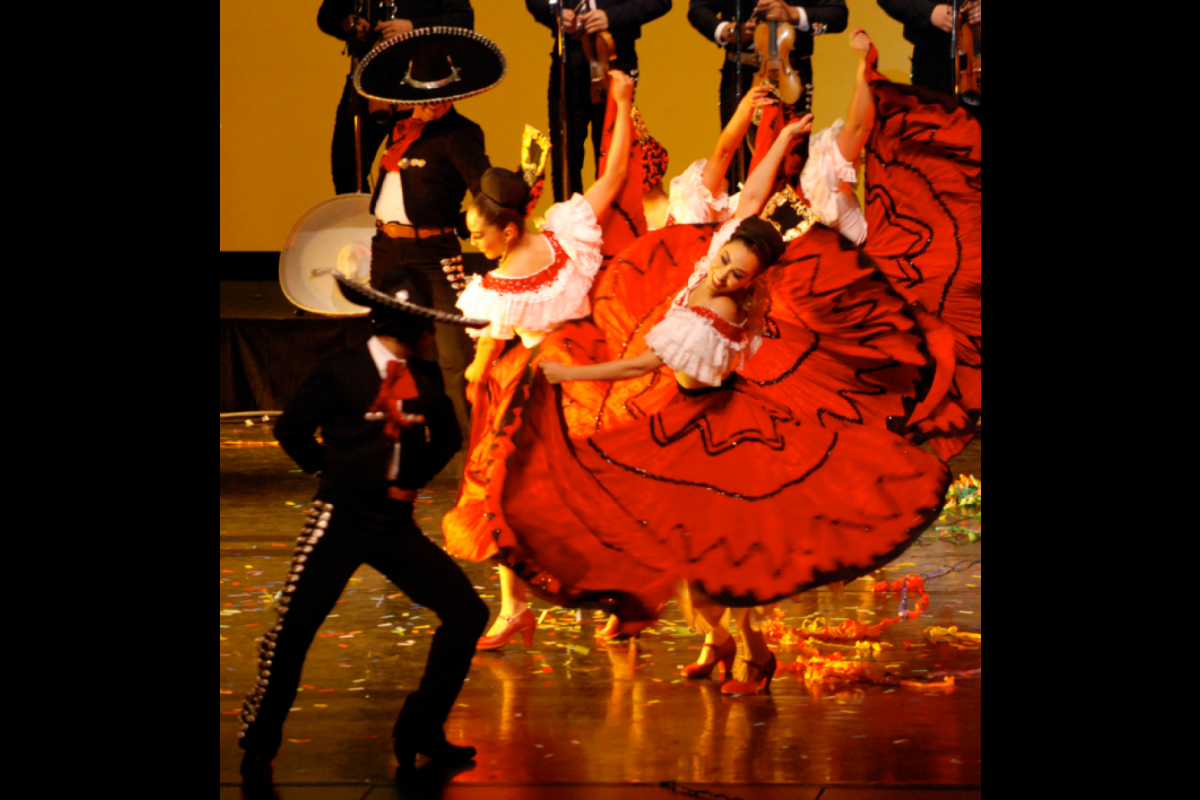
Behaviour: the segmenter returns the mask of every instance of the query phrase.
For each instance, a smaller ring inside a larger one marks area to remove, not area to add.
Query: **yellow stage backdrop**
[[[315,26],[319,0],[221,0],[220,151],[220,242],[222,251],[279,251],[295,221],[311,206],[333,194],[328,158],[334,118],[349,63],[341,42],[325,35]],[[693,29],[687,21],[687,0],[675,0],[671,13],[644,28],[639,47],[642,75],[636,101],[652,132],[671,153],[671,178],[710,153],[719,132],[718,89],[722,52]],[[533,21],[521,0],[474,0],[476,30],[497,42],[508,58],[509,70],[506,80],[490,93],[461,102],[460,111],[483,126],[492,163],[513,169],[518,165],[521,133],[526,122],[546,131],[548,122],[546,93],[552,43],[549,31]],[[844,114],[853,88],[855,60],[846,35],[818,37],[815,58],[817,128],[827,126]],[[900,25],[886,16],[874,0],[850,0],[850,29],[866,27],[881,49],[883,70],[891,79],[907,82],[911,46],[904,42]]]

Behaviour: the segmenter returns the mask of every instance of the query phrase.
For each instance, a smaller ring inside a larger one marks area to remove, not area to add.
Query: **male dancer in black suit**
[[[394,273],[402,266],[422,272],[432,294],[433,308],[452,313],[458,299],[443,271],[442,261],[462,256],[458,228],[465,223],[461,206],[468,190],[478,194],[482,175],[492,166],[485,150],[483,129],[459,113],[450,102],[417,106],[411,113],[401,112],[396,122],[408,119],[425,123],[419,139],[411,144],[394,170],[389,171],[387,158],[381,167],[370,211],[376,216],[378,230],[372,242],[371,284],[389,295],[395,291]],[[469,430],[469,407],[467,403],[465,373],[474,356],[472,343],[459,327],[439,326],[436,337],[436,359],[442,370],[444,382],[463,430]],[[395,131],[389,138],[389,146],[394,144]]]
[[[904,38],[914,45],[912,60],[912,84],[948,94],[955,94],[954,60],[951,55],[953,22],[953,7],[937,0],[878,0],[879,5],[894,19],[904,24]],[[964,8],[964,13],[969,14],[972,22],[981,23],[981,0],[977,0]]]
[[[388,139],[388,150],[381,163],[371,206],[379,228],[372,242],[371,285],[389,295],[396,290],[391,272],[401,267],[418,270],[427,280],[435,310],[455,314],[457,297],[444,272],[442,261],[462,257],[459,237],[468,238],[462,205],[467,192],[478,193],[483,173],[491,167],[481,127],[458,112],[454,105],[455,98],[488,90],[490,80],[471,85],[471,79],[482,74],[502,76],[499,51],[494,44],[479,41],[480,37],[418,31],[406,34],[386,52],[389,58],[378,57],[365,69],[388,79],[377,81],[394,92],[384,99],[394,104],[393,128]],[[442,369],[444,382],[463,430],[470,429],[470,412],[466,397],[465,371],[474,358],[474,347],[461,328],[440,325],[436,337],[436,359]],[[447,54],[464,79],[444,80],[449,68]],[[363,80],[371,83],[374,76],[364,73]]]
[[[427,668],[418,690],[407,698],[394,730],[395,750],[402,769],[411,769],[418,753],[446,763],[470,761],[476,750],[448,744],[442,729],[468,673],[477,640],[486,628],[490,613],[463,572],[446,553],[423,534],[412,518],[418,490],[439,473],[461,448],[462,438],[450,400],[444,395],[438,366],[415,357],[434,324],[399,307],[405,305],[363,286],[342,283],[349,301],[372,308],[375,336],[366,344],[326,359],[301,388],[274,429],[282,448],[307,472],[320,477],[319,489],[298,543],[278,610],[278,621],[260,641],[260,672],[242,712],[243,775],[249,783],[269,781],[272,761],[281,745],[283,725],[295,699],[307,649],[351,577],[363,563],[375,567],[416,603],[434,610],[443,623],[432,640]],[[394,279],[416,304],[429,303],[418,272]],[[323,444],[314,438],[320,428]]]
[[[696,30],[725,50],[720,91],[721,127],[726,127],[736,111],[740,100],[751,87],[759,66],[759,54],[754,52],[753,39],[754,29],[758,22],[771,20],[791,23],[796,29],[798,34],[795,48],[791,51],[791,64],[804,86],[804,92],[795,106],[797,119],[811,112],[814,86],[812,63],[815,36],[828,33],[841,33],[848,27],[849,13],[845,0],[808,0],[797,6],[776,0],[690,0],[688,20]],[[737,15],[739,2],[744,26],[742,33],[742,83],[739,91],[737,76]],[[736,158],[730,170],[731,193],[736,192],[739,165]],[[744,163],[749,166],[751,158],[747,150]]]
[[[599,165],[606,105],[591,103],[591,72],[579,38],[585,34],[592,35],[607,31],[614,39],[617,56],[611,67],[637,78],[639,73],[636,42],[641,36],[642,26],[662,17],[671,10],[673,0],[561,0],[565,5],[565,30],[570,37],[567,48],[567,102],[569,181],[563,181],[561,157],[553,158],[552,178],[556,203],[583,191],[582,169],[585,157],[585,147],[590,125],[595,163]],[[526,0],[527,8],[537,21],[550,29],[555,39],[549,85],[549,124],[553,152],[561,154],[563,150],[561,115],[561,83],[557,57],[558,8],[548,0]]]
[[[442,26],[474,29],[474,13],[469,0],[393,0],[394,19],[383,21],[382,16],[386,4],[380,0],[368,0],[377,9],[374,28],[356,14],[362,0],[323,0],[318,16],[318,25],[323,32],[346,42],[352,53],[360,57],[379,41],[392,38],[419,28]],[[366,101],[358,98],[349,75],[337,112],[331,154],[331,164],[336,194],[357,192],[354,109],[359,101],[365,110]],[[362,186],[367,190],[370,168],[379,147],[387,135],[388,128],[368,121],[363,128],[363,161]]]

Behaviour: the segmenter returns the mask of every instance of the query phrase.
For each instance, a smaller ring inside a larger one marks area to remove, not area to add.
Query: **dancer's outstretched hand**
[[[619,104],[624,104],[631,107],[635,88],[635,84],[632,78],[624,72],[614,70],[610,72],[610,90],[615,101]]]
[[[852,49],[859,55],[860,59],[865,60],[872,46],[872,40],[865,30],[860,28],[854,31],[851,36],[850,44]]]
[[[749,112],[756,108],[774,105],[778,102],[776,98],[774,87],[764,82],[750,90],[743,98],[740,104],[741,108]]]
[[[809,114],[799,120],[786,126],[781,133],[781,138],[788,140],[794,140],[810,133],[813,126],[814,116]]]

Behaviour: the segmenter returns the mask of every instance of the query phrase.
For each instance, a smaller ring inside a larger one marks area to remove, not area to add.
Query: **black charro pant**
[[[590,69],[578,47],[572,47],[569,52],[567,75],[567,142],[564,147],[561,108],[561,78],[558,63],[553,56],[548,89],[549,124],[551,144],[551,161],[550,168],[555,202],[562,202],[584,191],[583,168],[586,156],[585,150],[590,134],[594,163],[598,170],[602,155],[603,129],[608,103],[592,104]],[[625,72],[637,81],[638,75],[638,64],[636,57],[632,58],[619,57],[611,68]],[[563,151],[568,155],[568,174],[564,180],[562,158]]]
[[[478,639],[486,628],[490,613],[464,573],[443,550],[428,539],[412,520],[413,504],[386,501],[370,504],[325,492],[309,512],[309,522],[300,538],[280,603],[278,623],[260,640],[260,675],[243,708],[241,748],[272,755],[280,748],[284,723],[294,702],[308,648],[355,571],[364,563],[380,571],[415,603],[435,611],[442,623],[434,636],[424,676],[418,689],[407,698],[394,729],[394,737],[409,743],[437,743],[444,738],[443,727],[467,677]]]
[[[955,63],[947,49],[935,48],[914,48],[912,60],[912,84],[930,89],[950,95],[955,95]]]
[[[388,276],[399,265],[418,271],[424,278],[435,310],[457,315],[461,313],[457,308],[458,295],[447,279],[440,261],[462,255],[460,242],[454,233],[422,239],[393,239],[378,231],[372,242],[371,282],[373,287],[390,295],[395,289]],[[436,353],[425,353],[427,358],[438,363],[442,373],[445,393],[452,399],[460,428],[464,433],[471,430],[471,409],[466,396],[467,384],[465,373],[475,356],[474,345],[464,329],[458,326],[438,324],[435,328]]]

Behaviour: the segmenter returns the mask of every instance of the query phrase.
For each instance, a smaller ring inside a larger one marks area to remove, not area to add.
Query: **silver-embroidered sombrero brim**
[[[333,274],[341,291],[347,300],[356,305],[363,306],[377,312],[403,312],[438,323],[468,328],[480,329],[489,326],[490,321],[473,319],[429,309],[388,295],[375,289],[367,284],[352,280],[335,269]]]
[[[503,80],[507,71],[506,58],[498,46],[486,37],[465,28],[433,27],[418,29],[381,42],[362,59],[353,79],[356,90],[366,98],[391,104],[418,105],[462,100],[490,90]],[[414,61],[420,64],[414,77]]]

